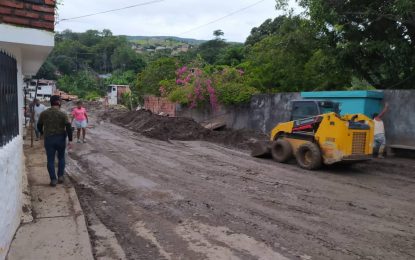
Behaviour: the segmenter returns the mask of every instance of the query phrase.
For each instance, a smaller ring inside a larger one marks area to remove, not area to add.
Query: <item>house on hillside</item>
[[[114,105],[121,104],[122,100],[122,95],[125,93],[131,93],[130,86],[128,85],[109,85],[108,88],[107,92],[108,102],[109,105]]]
[[[172,55],[177,55],[181,53],[187,52],[189,51],[191,46],[187,44],[183,44],[183,45],[178,46],[173,49]]]
[[[31,80],[29,84],[28,89],[29,99],[33,100],[35,97],[41,101],[49,101],[51,96],[55,93],[57,89],[56,86],[56,82],[52,80],[46,80],[40,79],[42,80]]]
[[[108,74],[99,74],[98,77],[100,79],[107,79],[111,78],[112,74],[110,73],[106,73]]]
[[[135,49],[133,50],[137,53],[140,53],[141,54],[145,52],[145,48],[143,47],[138,47]]]
[[[0,7],[0,259],[4,259],[16,230],[19,226],[22,207],[22,182],[24,170],[23,149],[23,126],[24,118],[23,114],[24,100],[24,79],[29,78],[36,74],[54,47],[54,30],[55,0],[27,0],[23,1],[13,0],[0,0]]]

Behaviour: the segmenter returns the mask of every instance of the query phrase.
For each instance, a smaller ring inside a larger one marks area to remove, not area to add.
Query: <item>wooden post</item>
[[[33,137],[34,125],[34,106],[35,106],[34,102],[37,97],[37,93],[39,81],[39,79],[37,79],[36,84],[35,95],[33,100],[32,103],[33,106],[32,107],[30,125],[31,144],[31,147],[33,147],[34,143]]]
[[[132,100],[132,93],[131,91],[129,95],[130,107],[130,111],[134,110],[133,109]]]
[[[24,124],[25,128],[27,128],[27,111],[28,113],[27,108],[27,96],[29,81],[26,81],[26,86],[24,90],[24,121],[25,119]],[[26,130],[27,132],[27,129]]]

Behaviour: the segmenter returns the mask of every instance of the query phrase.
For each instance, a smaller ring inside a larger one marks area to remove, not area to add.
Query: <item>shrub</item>
[[[190,103],[189,98],[193,90],[194,89],[190,86],[182,87],[183,86],[179,87],[178,87],[171,91],[168,95],[168,99],[173,102],[176,102],[182,105],[187,105]]]
[[[88,91],[84,97],[84,99],[89,101],[93,101],[97,100],[101,97],[99,93],[95,91],[90,91],[89,93]]]
[[[228,83],[222,84],[217,86],[217,90],[219,98],[219,102],[222,104],[230,105],[237,104],[246,103],[250,101],[251,97],[255,94],[259,93],[260,92],[256,89],[248,85],[243,83],[238,83],[230,82]]]

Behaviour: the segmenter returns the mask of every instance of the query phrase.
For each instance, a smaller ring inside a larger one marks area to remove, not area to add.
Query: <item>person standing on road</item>
[[[34,126],[36,137],[36,139],[34,140],[38,141],[40,137],[40,133],[38,128],[37,126],[39,119],[41,113],[46,110],[46,106],[40,103],[41,102],[37,99],[34,100],[33,113]]]
[[[72,114],[72,120],[71,125],[74,120],[75,120],[75,126],[77,129],[77,143],[81,143],[80,138],[81,132],[82,130],[82,143],[86,143],[85,137],[86,135],[86,128],[88,124],[88,117],[86,109],[82,106],[82,101],[78,101],[77,103],[77,107],[73,109]]]
[[[55,187],[57,183],[64,183],[65,156],[66,144],[66,136],[69,140],[68,147],[71,148],[72,136],[72,127],[66,114],[60,111],[61,101],[59,96],[53,95],[50,100],[52,106],[40,114],[39,120],[37,126],[41,134],[44,134],[44,145],[47,157],[47,167],[50,177],[50,186]],[[58,179],[56,179],[55,168],[55,157],[57,152],[58,158]]]
[[[388,103],[386,103],[384,108],[380,114],[375,113],[373,116],[374,122],[374,149],[378,154],[378,158],[384,158],[384,154],[386,143],[385,133],[384,124],[382,118],[387,111],[389,107]]]

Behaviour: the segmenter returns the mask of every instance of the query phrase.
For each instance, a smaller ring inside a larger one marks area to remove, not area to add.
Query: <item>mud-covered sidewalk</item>
[[[71,169],[81,204],[86,214],[93,243],[95,256],[114,255],[114,250],[102,250],[103,236],[96,235],[93,227],[98,223],[108,229],[112,242],[117,244],[127,259],[367,259],[415,259],[415,192],[415,165],[412,160],[378,161],[346,168],[327,168],[321,171],[311,172],[302,170],[295,165],[282,165],[269,160],[251,158],[247,152],[227,148],[215,143],[200,141],[180,141],[151,139],[127,129],[107,122],[95,122],[95,128],[89,131],[87,144],[76,145],[71,156]]]
[[[93,258],[90,240],[88,234],[84,215],[74,188],[71,182],[67,179],[64,185],[60,184],[56,187],[49,187],[50,181],[46,166],[46,158],[43,146],[43,141],[35,142],[31,148],[27,139],[24,146],[24,151],[26,159],[26,164],[28,184],[28,191],[26,191],[29,199],[23,208],[24,214],[24,222],[19,228],[11,245],[7,259],[12,260],[38,259],[47,260],[45,259],[76,260],[92,260]]]

